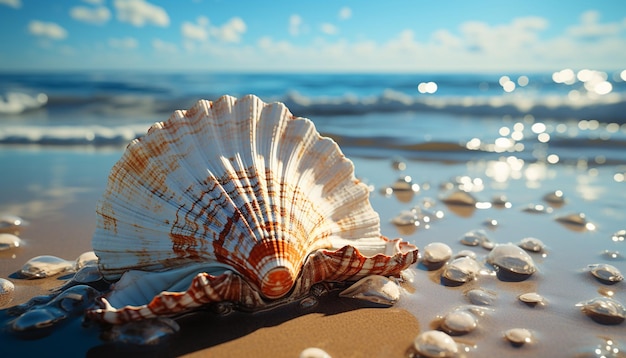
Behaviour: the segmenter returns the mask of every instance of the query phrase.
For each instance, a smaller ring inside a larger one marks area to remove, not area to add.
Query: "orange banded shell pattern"
[[[167,121],[154,124],[145,136],[130,143],[122,157],[111,170],[105,192],[97,207],[98,220],[92,243],[99,260],[99,268],[108,280],[116,280],[129,271],[154,273],[199,265],[211,272],[221,269],[221,274],[197,274],[186,291],[166,292],[153,298],[159,302],[183,295],[194,287],[206,286],[205,298],[190,300],[194,302],[229,300],[260,307],[265,302],[304,293],[315,283],[327,280],[343,281],[381,272],[394,276],[417,260],[417,248],[408,244],[389,241],[380,235],[378,214],[370,206],[368,188],[355,178],[353,165],[330,138],[321,137],[310,120],[293,116],[282,103],[265,103],[255,96],[249,95],[238,99],[227,95],[214,102],[202,100],[186,111],[176,111]],[[161,313],[160,305],[147,298],[144,309]],[[345,264],[347,259],[350,265],[343,273],[329,272]],[[352,252],[347,256],[341,253],[345,246]],[[111,307],[103,310],[111,314],[118,309]],[[325,260],[334,262],[324,270]],[[229,290],[232,285],[247,289]],[[225,293],[216,294],[220,286]],[[97,318],[104,315],[91,313]]]

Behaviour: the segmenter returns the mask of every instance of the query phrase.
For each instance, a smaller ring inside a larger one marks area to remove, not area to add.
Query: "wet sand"
[[[584,316],[574,304],[600,295],[611,296],[626,304],[626,284],[605,285],[592,278],[584,269],[590,264],[607,262],[626,272],[625,258],[612,259],[602,254],[605,250],[625,252],[625,242],[612,241],[611,234],[626,227],[626,193],[624,183],[613,180],[615,172],[625,172],[623,167],[605,166],[594,168],[526,163],[519,172],[490,176],[499,161],[445,162],[408,162],[403,172],[392,169],[391,159],[354,158],[357,176],[373,186],[371,203],[381,216],[382,232],[389,237],[402,237],[422,248],[430,242],[445,242],[455,251],[471,249],[481,262],[489,252],[483,248],[463,246],[458,240],[467,230],[484,229],[493,241],[499,243],[516,242],[529,235],[540,239],[548,246],[543,254],[531,254],[539,271],[523,282],[505,282],[486,271],[473,281],[457,287],[444,286],[440,280],[441,271],[429,271],[421,264],[412,268],[413,280],[406,288],[399,303],[391,308],[372,307],[329,295],[310,311],[295,307],[253,315],[235,314],[220,318],[208,313],[180,319],[181,331],[166,347],[128,352],[100,340],[98,327],[82,327],[79,319],[66,323],[46,337],[33,341],[17,339],[5,331],[0,334],[0,345],[6,356],[28,356],[44,348],[53,349],[58,355],[95,356],[131,354],[135,356],[260,356],[293,357],[307,347],[318,346],[334,357],[395,357],[408,355],[414,338],[422,331],[436,328],[437,317],[469,303],[465,294],[470,289],[480,287],[495,293],[495,302],[479,320],[478,328],[470,334],[454,337],[469,356],[595,356],[594,349],[608,345],[623,355],[626,348],[626,325],[601,325]],[[109,169],[121,154],[120,150],[88,152],[59,149],[19,149],[4,148],[0,155],[4,168],[19,168],[4,177],[0,200],[0,212],[21,216],[31,223],[19,233],[26,245],[10,252],[0,252],[0,277],[8,278],[16,285],[16,296],[9,306],[18,304],[64,282],[58,277],[42,280],[21,280],[13,275],[28,259],[45,253],[71,260],[91,248],[91,234],[95,226],[95,205],[104,187]],[[492,207],[485,209],[447,206],[437,201],[436,208],[445,212],[445,217],[425,227],[399,228],[390,223],[391,218],[429,198],[436,199],[444,193],[440,188],[458,175],[481,179],[483,188],[473,194],[486,203],[495,195],[505,194],[513,206],[508,209]],[[549,213],[528,213],[521,210],[529,204],[547,204],[541,198],[546,192],[562,189],[568,202]],[[418,193],[404,197],[382,195],[380,189],[409,174],[421,188]],[[534,333],[535,342],[515,348],[503,339],[503,331],[515,327],[528,328]],[[592,230],[560,224],[554,217],[573,212],[584,212],[596,228]],[[548,300],[546,306],[528,307],[517,300],[518,294],[537,291]],[[488,219],[496,219],[500,225],[491,229],[483,224]]]

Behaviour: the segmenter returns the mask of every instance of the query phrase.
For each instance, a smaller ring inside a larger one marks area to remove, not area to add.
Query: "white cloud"
[[[31,34],[37,36],[44,38],[56,40],[61,40],[67,37],[67,32],[64,28],[59,25],[55,23],[49,22],[44,22],[36,20],[31,20],[28,26],[28,29]]]
[[[206,41],[209,37],[209,31],[207,26],[209,22],[206,17],[199,17],[196,23],[189,22],[185,21],[181,26],[181,32],[184,38],[191,40],[202,41]]]
[[[20,8],[22,5],[21,0],[0,0],[0,5],[4,5],[15,8]]]
[[[83,2],[88,3],[94,5],[102,5],[104,4],[104,0],[82,0]]]
[[[289,26],[288,30],[289,32],[292,36],[296,36],[300,34],[302,23],[302,19],[299,15],[295,14],[294,14],[289,17]]]
[[[169,24],[169,17],[166,11],[161,7],[154,5],[143,0],[115,0],[114,5],[117,11],[117,19],[122,22],[127,22],[137,27],[141,27],[147,24],[150,24],[163,27],[167,27]]]
[[[350,19],[352,15],[352,11],[351,8],[347,7],[342,7],[339,11],[339,19],[344,20]]]
[[[603,24],[599,23],[600,17],[600,13],[596,11],[591,10],[581,14],[581,24],[567,28],[567,33],[572,36],[584,38],[591,38],[616,35],[620,33],[623,27],[617,22]]]
[[[109,46],[113,48],[120,49],[132,49],[137,48],[138,44],[138,42],[135,38],[129,37],[126,37],[122,38],[110,38],[108,41]]]
[[[242,19],[238,17],[232,18],[225,24],[220,27],[215,27],[211,29],[212,35],[218,39],[224,42],[230,42],[235,43],[240,42],[241,36],[245,33],[247,28],[245,23]]]
[[[241,41],[241,36],[245,33],[247,28],[245,23],[241,18],[237,17],[232,18],[227,22],[221,26],[211,26],[208,18],[204,17],[199,17],[196,23],[184,22],[181,27],[182,34],[185,39],[194,41],[205,42],[212,38],[222,42],[236,43]]]
[[[169,42],[164,41],[160,39],[153,39],[152,43],[152,47],[156,50],[160,52],[169,53],[175,53],[178,51],[178,47],[174,44]]]
[[[88,23],[97,24],[103,24],[107,22],[111,17],[111,13],[108,8],[104,7],[100,7],[92,8],[81,6],[77,6],[70,9],[70,16],[76,20]]]
[[[338,30],[336,26],[332,24],[328,23],[324,23],[320,25],[320,30],[324,33],[328,35],[334,35],[338,33]]]

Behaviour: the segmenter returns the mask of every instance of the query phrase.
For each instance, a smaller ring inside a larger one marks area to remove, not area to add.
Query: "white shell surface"
[[[309,119],[294,117],[284,105],[278,103],[266,104],[256,97],[248,96],[238,99],[225,96],[214,102],[200,101],[188,111],[178,111],[166,122],[155,124],[145,137],[130,143],[123,157],[112,169],[107,189],[98,206],[98,225],[93,240],[94,250],[100,259],[100,268],[108,279],[116,279],[127,269],[155,270],[186,265],[197,261],[230,267],[256,285],[269,298],[281,297],[291,288],[304,260],[309,253],[322,248],[335,249],[348,244],[354,245],[366,255],[380,252],[386,245],[380,237],[378,216],[369,203],[367,186],[355,180],[353,164],[344,157],[336,143],[320,136]],[[269,258],[278,247],[282,254]]]
[[[255,310],[306,295],[317,282],[352,282],[371,275],[397,276],[418,259],[417,247],[399,239],[390,240],[380,234],[380,220],[368,201],[370,188],[355,178],[353,165],[330,138],[321,137],[310,120],[293,116],[282,103],[266,103],[251,95],[238,99],[226,95],[214,102],[202,100],[186,111],[176,111],[167,121],[154,124],[145,136],[130,143],[122,157],[111,170],[106,190],[97,207],[98,221],[92,242],[100,270],[107,280],[118,280],[112,291],[100,300],[99,308],[87,311],[89,317],[114,324],[187,312],[209,303],[235,302],[240,309]]]

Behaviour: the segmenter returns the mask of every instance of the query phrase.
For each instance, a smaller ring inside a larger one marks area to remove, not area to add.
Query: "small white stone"
[[[2,278],[0,278],[0,307],[2,307],[6,305],[12,301],[14,294],[15,289],[14,284],[10,281],[6,279]]]
[[[8,250],[14,248],[20,247],[22,243],[22,240],[17,236],[13,234],[7,233],[0,233],[0,251]]]
[[[321,349],[316,347],[312,347],[304,349],[301,353],[300,352],[299,358],[331,358],[331,357],[328,353]]]
[[[414,341],[414,347],[420,355],[427,357],[436,357],[443,358],[454,357],[458,352],[458,348],[456,342],[447,334],[440,331],[432,330],[430,331],[425,331],[418,335]]]
[[[527,329],[521,328],[514,328],[506,331],[504,335],[506,339],[510,341],[514,345],[518,345],[516,346],[522,345],[528,343],[532,343],[532,338],[533,336],[531,331]]]

